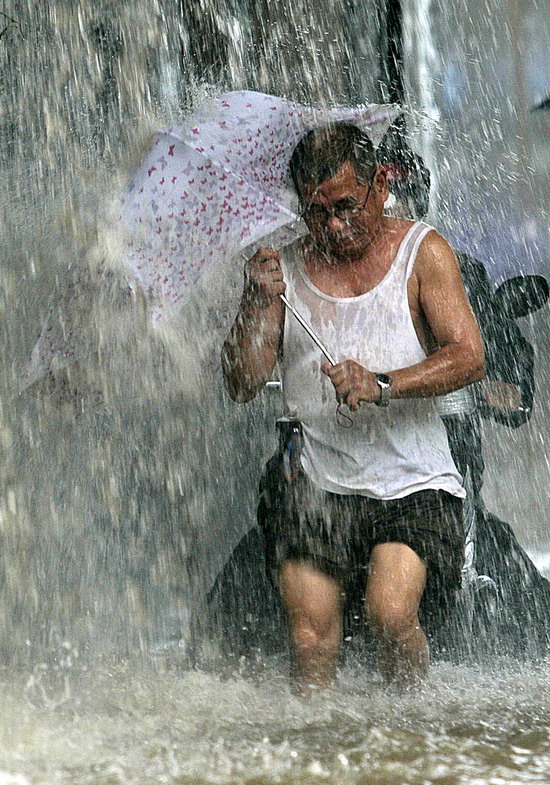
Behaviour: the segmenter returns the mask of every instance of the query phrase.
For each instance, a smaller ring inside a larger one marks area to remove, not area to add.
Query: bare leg
[[[378,545],[373,550],[369,567],[365,598],[366,613],[378,642],[378,666],[384,678],[389,682],[396,681],[407,683],[418,681],[426,676],[429,666],[429,651],[427,641],[418,619],[419,604],[426,584],[426,566],[417,554],[405,544],[392,542]]]
[[[289,624],[292,676],[298,687],[303,690],[310,685],[328,687],[336,675],[336,669],[342,634],[342,589],[337,581],[305,561],[287,560],[280,568],[280,589]]]

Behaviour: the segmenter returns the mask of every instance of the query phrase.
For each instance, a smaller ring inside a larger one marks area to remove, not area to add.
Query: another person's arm
[[[284,305],[279,295],[284,293],[286,288],[280,263],[280,257],[277,251],[268,248],[260,249],[245,265],[245,284],[237,317],[222,349],[222,365],[225,381],[230,395],[236,402],[247,402],[254,398],[271,377],[280,349],[283,331],[284,317]]]
[[[520,329],[509,317],[507,322],[500,323],[499,337],[500,343],[494,340],[490,346],[486,340],[487,366],[487,377],[483,381],[481,387],[482,400],[481,412],[484,417],[493,419],[497,422],[512,428],[518,428],[530,419],[533,404],[535,388],[534,375],[534,349],[521,333]]]
[[[446,240],[434,231],[425,238],[419,250],[409,287],[409,300],[411,308],[418,320],[424,319],[438,348],[421,362],[405,368],[384,370],[393,378],[391,398],[429,397],[444,394],[480,380],[484,374],[484,354],[479,328],[466,294],[455,255]],[[334,366],[323,365],[323,370],[331,378],[337,393],[353,411],[357,409],[361,402],[373,403],[380,399],[380,391],[375,374],[351,359]]]
[[[479,388],[482,416],[516,429],[530,418],[534,394],[534,356],[533,347],[523,336],[513,317],[501,306],[497,309],[492,287],[486,270],[481,261],[463,252],[457,252],[457,257],[468,296],[479,325],[485,349],[486,375]]]

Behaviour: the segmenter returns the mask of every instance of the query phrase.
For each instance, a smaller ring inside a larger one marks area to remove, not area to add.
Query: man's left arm
[[[390,372],[393,378],[392,397],[425,397],[445,394],[480,380],[484,374],[484,356],[483,345],[478,325],[464,288],[461,273],[454,253],[446,240],[433,230],[426,238],[419,249],[411,283],[411,308],[418,302],[419,312],[426,321],[438,348],[423,361],[411,367]]]
[[[445,394],[480,380],[484,374],[484,352],[478,325],[466,294],[455,255],[446,240],[433,230],[424,240],[419,250],[409,287],[410,309],[416,311],[418,318],[426,323],[438,348],[424,360],[406,368],[385,370],[393,379],[391,398],[420,398]],[[330,376],[339,398],[355,411],[361,402],[374,403],[380,399],[380,391],[375,374],[352,360],[347,360],[335,366],[323,366],[323,371]]]

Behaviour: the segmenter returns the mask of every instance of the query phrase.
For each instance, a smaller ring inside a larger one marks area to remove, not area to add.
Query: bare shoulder
[[[459,266],[455,254],[448,241],[436,229],[431,229],[423,239],[420,245],[417,256],[415,267],[420,271],[423,269],[432,273],[439,269],[443,271],[445,270],[459,273]]]
[[[417,292],[421,299],[426,296],[434,296],[443,297],[450,295],[462,297],[464,288],[461,272],[455,253],[447,240],[433,228],[425,237],[419,247],[412,274],[410,284]]]
[[[442,346],[457,341],[459,336],[468,333],[478,337],[477,325],[465,291],[459,266],[455,254],[448,241],[438,232],[432,229],[426,235],[420,245],[408,286],[409,303],[414,324],[421,343],[424,347]]]

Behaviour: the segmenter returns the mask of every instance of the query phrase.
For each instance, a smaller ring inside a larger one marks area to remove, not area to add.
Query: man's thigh
[[[368,615],[386,618],[411,618],[416,616],[426,584],[427,576],[426,564],[412,548],[402,542],[387,542],[375,546],[372,551],[367,574],[365,599]]]
[[[274,584],[278,585],[281,566],[286,562],[314,565],[317,570],[341,583],[361,545],[355,540],[356,519],[354,507],[350,497],[331,494],[313,485],[302,471],[291,482],[285,478],[279,456],[275,456],[269,463],[261,483],[261,494],[258,509],[258,522],[266,541],[266,560],[270,577]]]
[[[400,593],[409,605],[420,595],[421,603],[420,609],[422,622],[432,631],[440,626],[453,608],[457,593],[461,585],[461,572],[464,561],[464,532],[462,520],[462,501],[443,491],[425,490],[400,499],[368,506],[372,509],[371,551],[366,554],[368,558],[379,545],[408,545],[408,549],[397,549],[403,563],[393,553],[387,564],[378,572],[383,576],[385,571],[393,577],[385,585],[382,577],[372,583],[372,589],[381,590],[381,585],[389,598],[392,585],[400,589],[393,591],[393,597],[399,597]],[[380,563],[384,552],[379,549],[372,564]],[[407,576],[404,587],[402,575]]]
[[[290,559],[283,562],[279,569],[279,587],[283,604],[291,622],[300,618],[308,620],[316,627],[329,627],[341,616],[343,595],[341,584],[338,580],[306,560],[300,560]]]

